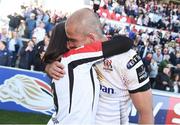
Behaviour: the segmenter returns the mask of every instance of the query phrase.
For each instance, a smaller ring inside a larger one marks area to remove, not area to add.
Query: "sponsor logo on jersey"
[[[112,60],[105,59],[104,62],[104,64],[103,69],[106,70],[113,71],[112,64]]]
[[[138,63],[141,59],[141,57],[140,56],[136,54],[137,55],[133,56],[133,58],[129,60],[129,62],[127,64],[127,68],[130,69]]]
[[[139,83],[141,83],[147,79],[148,77],[147,73],[145,69],[144,65],[140,65],[142,66],[139,66],[136,70],[138,78]]]
[[[59,124],[59,120],[58,122],[57,118],[52,118],[52,120],[54,124],[54,125]]]
[[[100,86],[100,90],[106,93],[110,94],[114,94],[115,93],[113,88],[109,88],[105,86],[101,85]]]

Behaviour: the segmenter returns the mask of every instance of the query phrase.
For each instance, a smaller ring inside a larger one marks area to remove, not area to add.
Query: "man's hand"
[[[65,74],[64,68],[63,64],[62,64],[58,61],[54,61],[53,63],[49,64],[46,65],[45,70],[49,76],[57,80],[58,80],[64,76]]]

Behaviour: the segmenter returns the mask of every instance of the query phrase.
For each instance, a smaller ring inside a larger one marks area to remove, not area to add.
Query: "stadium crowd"
[[[101,5],[97,11],[96,7],[97,5],[94,6],[96,12],[102,17],[107,18],[113,20],[130,23],[133,24],[138,24],[136,25],[151,27],[160,29],[165,30],[176,32],[180,32],[180,9],[178,5],[173,3],[165,3],[161,1],[155,0],[120,0],[116,1],[110,0],[105,0],[106,5],[105,3],[102,7]],[[99,0],[94,0],[97,1]]]
[[[93,0],[93,9],[100,17],[104,19],[102,22],[103,24],[103,30],[105,35],[110,38],[117,34],[126,35],[134,41],[134,49],[139,53],[145,65],[150,78],[152,88],[162,90],[180,93],[180,5],[174,4],[160,3],[156,0],[151,0],[147,1],[143,0],[120,0],[116,1],[110,0],[104,0],[104,4],[102,6],[100,0]],[[0,35],[0,65],[14,67],[18,67],[24,69],[34,70],[39,71],[44,71],[45,64],[42,61],[43,56],[48,46],[52,28],[59,22],[66,20],[68,13],[54,11],[48,10],[44,10],[41,6],[37,7],[29,6],[21,6],[22,14],[13,13],[15,15],[8,15],[9,21],[9,27],[0,27],[1,30]]]

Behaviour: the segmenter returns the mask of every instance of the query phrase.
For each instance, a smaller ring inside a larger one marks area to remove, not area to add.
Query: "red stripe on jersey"
[[[74,49],[70,50],[66,53],[62,56],[64,57],[68,57],[68,56],[80,53],[82,53],[95,52],[102,51],[102,42],[100,41],[96,41],[90,44],[87,44],[81,47]]]

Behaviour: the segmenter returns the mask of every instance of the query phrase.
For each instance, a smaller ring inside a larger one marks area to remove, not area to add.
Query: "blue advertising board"
[[[7,110],[12,110],[26,112],[38,112],[46,114],[52,114],[54,108],[53,104],[53,100],[51,90],[50,84],[51,80],[50,79],[45,73],[19,69],[6,67],[0,66],[0,109]]]
[[[153,112],[155,123],[156,124],[180,124],[180,94],[175,94],[170,92],[166,92],[158,90],[153,90]],[[133,105],[132,107],[129,116],[130,123],[138,123],[138,115],[137,111]]]

